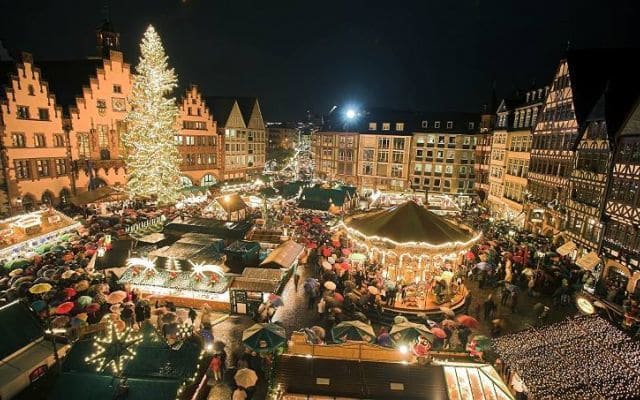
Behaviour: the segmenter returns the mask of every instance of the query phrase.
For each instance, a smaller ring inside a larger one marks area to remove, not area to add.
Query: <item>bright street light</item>
[[[355,110],[351,109],[348,109],[346,112],[346,117],[349,119],[354,119],[356,116],[356,114]]]

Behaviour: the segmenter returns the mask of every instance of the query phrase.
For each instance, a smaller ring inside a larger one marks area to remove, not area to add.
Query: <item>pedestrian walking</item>
[[[190,307],[189,309],[188,316],[192,323],[192,325],[195,325],[195,321],[197,317],[197,313],[194,309]]]
[[[490,294],[487,299],[484,303],[484,320],[489,320],[493,317],[496,306],[495,301],[494,303],[492,294]]]
[[[217,382],[221,381],[222,377],[221,368],[221,358],[219,354],[215,354],[212,358],[212,359],[209,366],[210,373],[214,380]]]

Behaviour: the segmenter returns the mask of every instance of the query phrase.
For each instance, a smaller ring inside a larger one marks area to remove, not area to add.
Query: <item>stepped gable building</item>
[[[221,168],[220,139],[217,129],[217,125],[207,104],[197,86],[191,85],[179,101],[179,114],[178,121],[179,133],[175,138],[182,160],[181,169],[183,173],[182,181],[185,186],[210,186],[221,180]]]
[[[56,204],[69,198],[72,192],[73,182],[69,150],[69,126],[63,122],[63,109],[47,80],[46,76],[34,62],[30,54],[24,53],[20,62],[7,61],[0,63],[0,83],[3,89],[0,94],[0,135],[2,170],[2,176],[0,200],[0,213],[7,214],[35,209],[37,204]]]

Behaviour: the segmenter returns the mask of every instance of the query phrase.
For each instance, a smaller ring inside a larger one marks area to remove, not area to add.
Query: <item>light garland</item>
[[[636,399],[640,389],[640,372],[637,367],[637,362],[640,358],[640,342],[635,341],[601,318],[592,316],[580,316],[539,329],[532,328],[516,334],[504,336],[494,340],[494,348],[507,365],[521,377],[532,398],[544,400],[548,399],[579,400],[588,399],[625,400]]]
[[[336,229],[341,228],[346,230],[350,234],[364,240],[373,241],[378,241],[390,244],[390,245],[398,247],[425,247],[436,250],[442,249],[453,248],[470,247],[482,238],[482,232],[478,234],[466,242],[461,242],[457,241],[453,242],[449,242],[437,245],[426,242],[417,242],[413,241],[409,242],[398,242],[388,238],[375,235],[368,236],[357,230],[348,226],[342,221],[333,228]]]
[[[139,343],[143,339],[142,335],[134,333],[131,328],[127,328],[122,332],[118,332],[116,328],[115,324],[111,323],[107,335],[95,338],[94,345],[96,350],[90,356],[85,358],[85,362],[91,363],[97,365],[96,372],[102,372],[110,366],[113,373],[116,375],[123,371],[125,362],[132,359],[136,354],[136,348]]]
[[[179,114],[175,99],[166,97],[177,85],[177,78],[174,70],[168,68],[167,59],[160,38],[152,26],[148,26],[140,46],[141,55],[133,80],[133,85],[130,99],[131,111],[126,115],[127,130],[121,138],[125,147],[125,160],[128,178],[127,190],[132,197],[156,196],[158,203],[175,203],[180,193],[180,167],[181,159],[173,137],[178,134],[175,122]]]

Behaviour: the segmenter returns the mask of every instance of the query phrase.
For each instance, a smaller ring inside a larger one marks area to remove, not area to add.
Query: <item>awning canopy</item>
[[[291,240],[289,240],[271,251],[260,265],[260,267],[267,268],[278,268],[287,269],[291,267],[295,262],[303,251],[305,247]]]
[[[559,255],[564,256],[568,255],[571,252],[577,248],[576,244],[572,241],[569,241],[557,248],[556,251]]]
[[[84,192],[72,197],[71,201],[74,205],[79,206],[99,202],[106,202],[119,201],[128,199],[128,195],[124,191],[108,186],[104,186],[94,190]]]
[[[592,271],[598,264],[601,260],[596,252],[590,252],[577,260],[575,264],[580,267],[586,270]]]
[[[397,245],[402,244],[439,246],[467,244],[470,245],[481,236],[463,228],[432,212],[412,201],[408,201],[404,203],[384,210],[355,215],[346,219],[344,223],[351,233],[374,240],[383,240]]]
[[[248,208],[247,204],[244,201],[238,193],[233,193],[216,198],[216,202],[228,213],[240,211]]]

